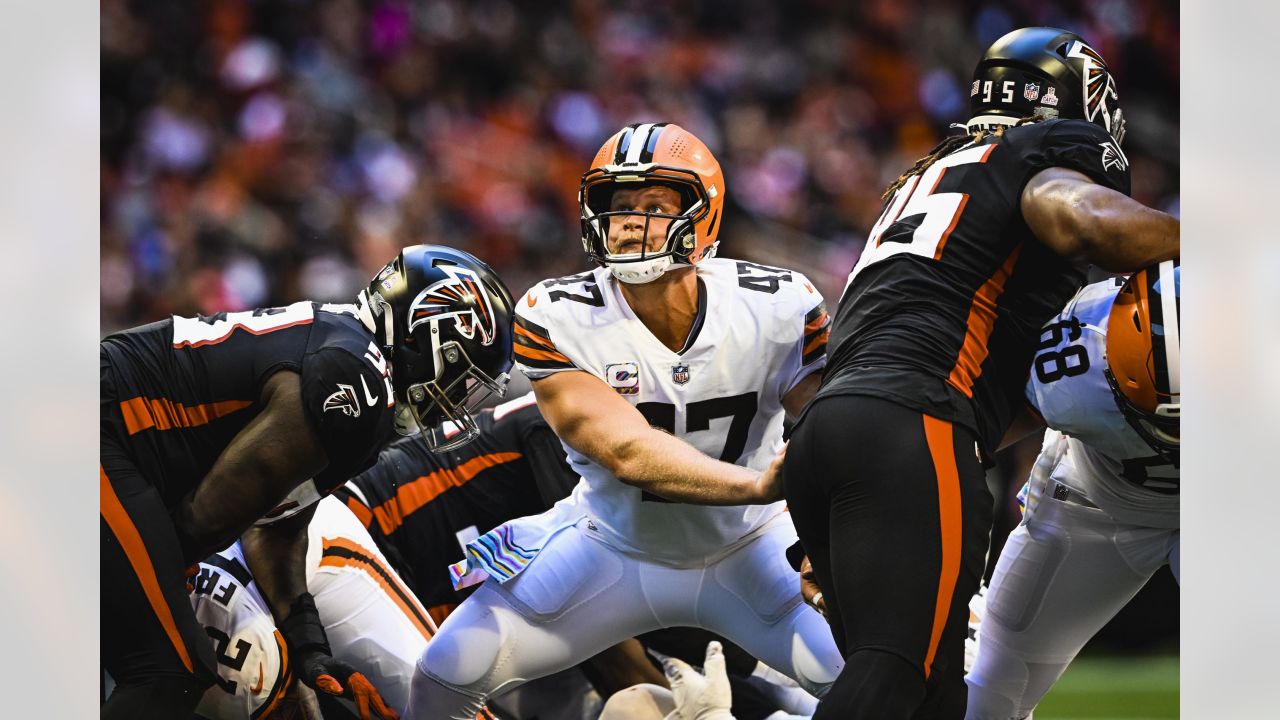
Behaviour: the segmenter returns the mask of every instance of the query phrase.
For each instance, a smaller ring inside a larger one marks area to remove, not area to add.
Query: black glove
[[[362,720],[372,720],[375,716],[381,720],[399,720],[399,714],[387,706],[371,682],[352,666],[333,657],[311,593],[303,593],[291,605],[288,617],[279,624],[279,629],[294,660],[297,675],[308,686],[318,691],[354,700]]]

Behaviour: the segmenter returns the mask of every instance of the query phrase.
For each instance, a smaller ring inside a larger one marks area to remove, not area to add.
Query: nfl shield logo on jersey
[[[689,366],[686,364],[678,364],[671,367],[672,379],[677,385],[684,385],[689,381],[690,375]]]
[[[639,393],[639,377],[638,364],[634,362],[608,364],[605,369],[605,375],[608,385],[621,395],[635,395]]]

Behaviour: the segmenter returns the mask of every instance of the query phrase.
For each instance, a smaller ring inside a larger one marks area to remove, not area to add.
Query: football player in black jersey
[[[454,450],[433,453],[420,440],[408,438],[394,442],[382,451],[377,463],[333,492],[366,526],[367,530],[438,626],[473,588],[455,591],[447,567],[464,556],[459,538],[469,539],[512,518],[541,513],[569,494],[579,478],[569,467],[560,441],[543,418],[531,393],[477,414],[479,434],[475,441]],[[458,430],[450,425],[443,433],[450,438]]]
[[[453,438],[430,437],[428,445],[439,450],[470,439],[477,429],[469,410],[491,392],[503,392],[512,361],[511,296],[499,278],[484,264],[465,252],[437,246],[412,246],[381,270],[354,306],[301,302],[285,307],[190,318],[177,317],[106,336],[101,344],[100,442],[101,574],[102,658],[117,687],[102,708],[102,718],[189,718],[204,689],[214,681],[214,654],[186,596],[184,570],[241,535],[258,584],[272,606],[299,678],[315,689],[351,697],[385,717],[394,717],[362,675],[333,660],[303,576],[308,512],[298,513],[298,521],[248,530],[253,521],[305,486],[318,498],[371,464],[395,430],[411,435],[446,419],[462,430]]]
[[[983,470],[1017,411],[1040,327],[1084,284],[1086,262],[1114,272],[1130,271],[1179,255],[1179,221],[1129,198],[1129,164],[1120,146],[1125,131],[1115,84],[1101,56],[1074,33],[1051,28],[1024,28],[998,39],[984,55],[974,72],[968,133],[945,140],[887,189],[884,208],[849,279],[831,331],[828,364],[821,388],[796,426],[785,461],[786,496],[802,542],[812,562],[838,645],[848,662],[815,718],[962,717],[966,707],[962,662],[968,601],[977,588],[989,539],[992,505]]]

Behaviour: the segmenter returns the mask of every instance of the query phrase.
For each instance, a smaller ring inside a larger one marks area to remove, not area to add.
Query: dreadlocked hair
[[[882,200],[887,200],[895,193],[913,176],[922,174],[938,159],[947,155],[968,144],[978,144],[989,135],[996,137],[1001,137],[1008,126],[999,126],[993,132],[982,129],[964,134],[951,136],[943,139],[927,154],[920,159],[889,186],[882,195]],[[1046,118],[1036,116],[1027,116],[1017,121],[1013,126],[1018,126],[1038,121]]]

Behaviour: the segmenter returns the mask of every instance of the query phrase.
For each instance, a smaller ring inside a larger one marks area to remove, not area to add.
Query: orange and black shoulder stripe
[[[575,367],[572,361],[555,347],[546,329],[518,315],[515,319],[515,340],[514,349],[517,360],[528,367],[547,370],[571,369]]]
[[[827,343],[830,333],[831,320],[826,308],[825,302],[821,302],[805,316],[802,357],[802,365],[808,365],[820,358],[825,354]]]

